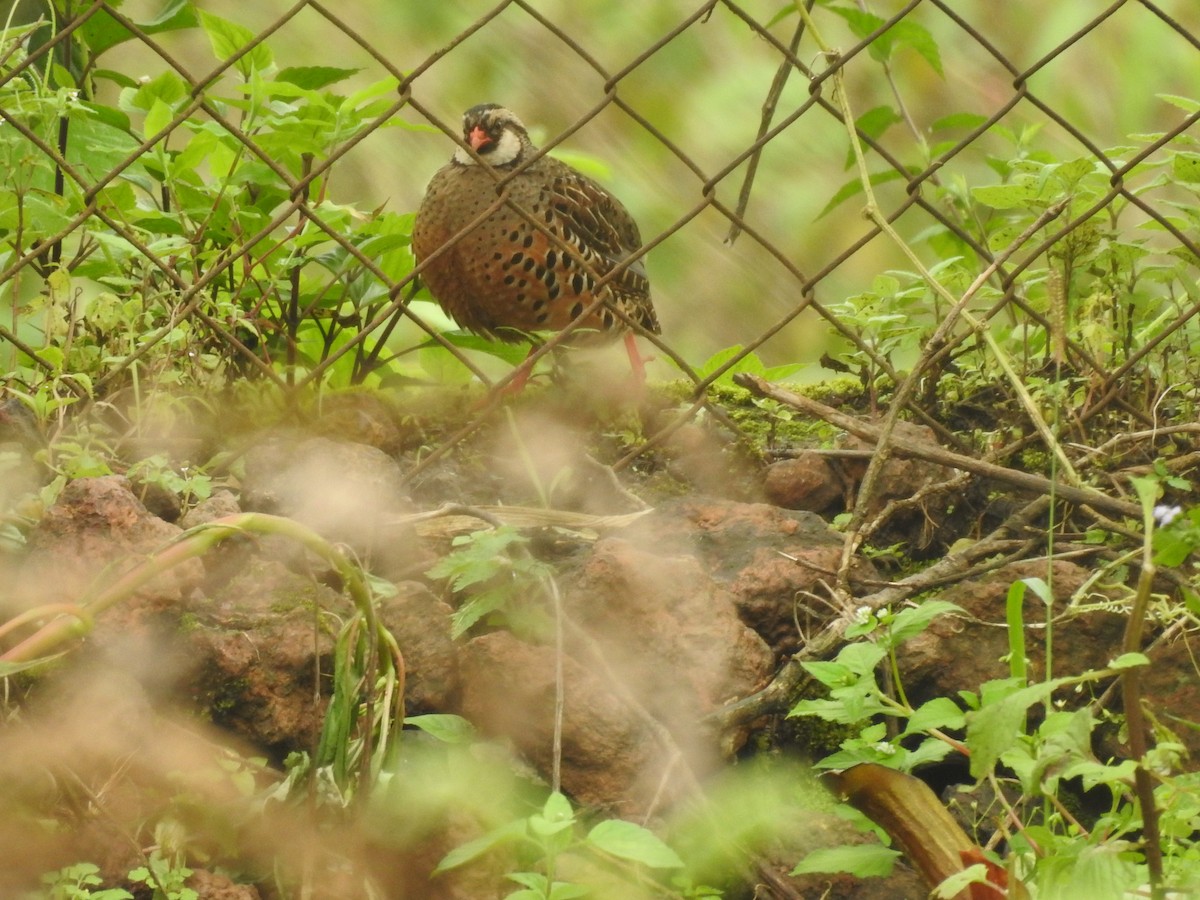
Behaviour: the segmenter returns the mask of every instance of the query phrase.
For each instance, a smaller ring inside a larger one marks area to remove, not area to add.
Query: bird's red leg
[[[529,358],[537,350],[536,346],[531,346],[529,353],[526,358],[517,368],[513,377],[504,387],[499,389],[498,396],[494,391],[490,391],[473,405],[473,409],[483,409],[489,407],[495,396],[499,399],[506,399],[514,397],[521,393],[530,378],[532,369]]]
[[[635,390],[640,391],[645,385],[646,380],[645,365],[646,359],[641,355],[636,343],[635,334],[631,331],[627,331],[624,336],[625,347],[630,361],[632,372],[632,379]]]
[[[517,395],[523,390],[531,375],[532,367],[529,357],[537,351],[537,345],[531,345],[529,352],[524,360],[517,369],[513,379],[501,390],[504,396],[513,397]]]

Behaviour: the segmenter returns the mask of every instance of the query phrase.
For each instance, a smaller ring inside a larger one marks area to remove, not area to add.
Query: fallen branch
[[[1055,497],[1060,500],[1085,506],[1113,515],[1140,519],[1141,509],[1138,504],[1117,498],[1093,489],[1066,484],[1031,473],[1016,470],[947,450],[937,445],[919,441],[907,441],[892,435],[891,451],[898,456],[916,458],[973,473],[981,477],[1009,484],[1019,489]],[[734,381],[758,396],[771,399],[826,421],[862,439],[874,442],[882,435],[879,427],[844,413],[810,398],[782,389],[759,377],[748,373],[734,375]]]

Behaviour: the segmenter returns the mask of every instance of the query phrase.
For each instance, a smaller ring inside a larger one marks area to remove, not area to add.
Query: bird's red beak
[[[481,127],[475,126],[470,131],[467,136],[467,141],[471,148],[477,152],[480,152],[481,148],[490,143],[491,139]]]

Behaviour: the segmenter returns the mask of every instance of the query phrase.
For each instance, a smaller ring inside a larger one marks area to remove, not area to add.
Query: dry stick
[[[741,221],[744,217],[747,210],[754,181],[765,145],[759,144],[754,149],[748,161],[747,169],[735,208],[736,218],[731,222],[730,229],[725,239],[725,244],[732,246],[742,231]],[[761,141],[769,130],[780,98],[789,77],[794,68],[790,58],[785,56],[781,62],[762,106],[760,123],[755,142]],[[789,45],[792,56],[796,56],[805,28],[805,20],[800,18]],[[810,8],[813,0],[809,0]]]
[[[1053,496],[1068,502],[1091,507],[1115,516],[1141,519],[1141,509],[1138,504],[1108,495],[1094,489],[1061,483],[1036,474],[1019,471],[951,451],[927,442],[894,439],[890,451],[899,457],[920,459],[973,473],[981,477],[1003,482],[1019,489]],[[828,422],[862,439],[874,442],[880,441],[884,433],[883,428],[848,415],[815,400],[780,388],[757,376],[747,373],[734,375],[734,381],[758,396],[770,398]]]
[[[927,505],[933,498],[950,493],[960,496],[970,480],[969,473],[959,471],[951,477],[943,481],[927,483],[911,496],[897,500],[889,500],[882,510],[869,522],[864,523],[861,533],[861,540],[868,540],[893,517],[906,510],[915,510],[923,514],[927,522],[930,518],[925,512]],[[925,533],[923,528],[919,545],[924,545]]]
[[[914,265],[930,288],[950,304],[948,313],[906,378],[898,387],[877,439],[878,451],[869,464],[862,480],[848,529],[835,589],[842,597],[849,597],[849,570],[854,555],[862,539],[862,529],[879,476],[892,453],[892,433],[901,412],[909,403],[930,360],[960,316],[967,318],[975,329],[980,330],[982,325],[967,313],[965,307],[992,274],[1046,223],[1059,215],[1065,207],[1065,201],[1048,209],[1026,229],[986,268],[957,301],[922,263],[881,212],[873,190],[869,171],[855,127],[853,114],[845,89],[843,73],[840,67],[833,75],[834,100],[840,107],[866,199],[866,216],[892,240]],[[1049,438],[1048,431],[1034,407],[1026,403],[1027,410],[1045,437]],[[1024,400],[1023,386],[1006,365],[1006,371]],[[796,3],[802,19],[811,22],[801,3]],[[1047,446],[1057,448],[1057,443],[1050,439]],[[983,337],[989,340],[990,336],[984,329]],[[821,41],[814,28],[811,32]],[[988,341],[994,352],[999,350]],[[998,355],[1002,366],[1006,362]]]
[[[856,610],[834,621],[785,663],[771,682],[764,688],[752,695],[730,703],[710,714],[706,720],[725,730],[762,716],[778,712],[793,699],[799,690],[811,682],[811,678],[803,667],[805,661],[830,656],[841,643],[846,628],[857,614]],[[1018,533],[1049,508],[1049,497],[1043,496],[1034,500],[1008,518],[989,535],[961,553],[952,553],[926,569],[854,602],[857,608],[876,610],[905,599],[953,576],[970,570],[976,561],[992,555],[998,548],[1009,544],[1008,533]]]

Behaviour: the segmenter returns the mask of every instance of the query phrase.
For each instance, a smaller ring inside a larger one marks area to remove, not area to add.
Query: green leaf
[[[546,877],[537,873],[523,872],[519,873],[509,873],[504,877],[528,886],[524,889],[507,894],[505,900],[573,900],[577,898],[589,896],[592,892],[590,888],[565,882],[557,882],[549,883]]]
[[[944,75],[939,49],[931,33],[924,27],[909,19],[903,19],[894,23],[884,32],[876,37],[869,46],[871,57],[881,62],[888,62],[897,48],[906,47],[914,50],[925,59],[939,75]],[[886,24],[886,20],[876,15],[850,7],[829,7],[831,11],[845,19],[856,37],[864,39]]]
[[[469,721],[459,716],[451,714],[425,714],[414,716],[405,717],[404,724],[416,727],[445,743],[452,744],[467,744],[475,739],[475,730]]]
[[[535,832],[540,827],[544,829],[541,833],[548,834],[555,833],[574,823],[574,812],[570,802],[561,792],[555,791],[550,793],[544,804],[541,815],[541,823],[534,827]],[[531,825],[533,820],[539,817],[531,817]]]
[[[574,900],[577,898],[591,896],[593,892],[589,887],[562,882],[554,882],[550,887],[548,900]]]
[[[44,361],[52,366],[56,370],[61,370],[65,359],[65,355],[61,347],[48,344],[39,349],[39,357]]]
[[[866,675],[871,673],[887,654],[886,648],[871,642],[860,642],[845,646],[837,655],[836,661],[845,666],[852,672],[859,675]]]
[[[929,127],[932,132],[958,129],[973,130],[986,122],[988,117],[979,114],[969,113],[955,113],[935,120]]]
[[[463,363],[461,359],[445,347],[435,342],[418,349],[417,361],[423,371],[437,384],[443,387],[466,384],[474,378],[473,373]]]
[[[1038,900],[1075,900],[1082,897],[1121,897],[1134,890],[1144,876],[1139,876],[1138,869],[1129,858],[1131,849],[1126,841],[1109,840],[1099,846],[1083,846],[1076,855],[1064,854],[1050,857],[1039,864]]]
[[[50,67],[51,82],[55,87],[73,90],[78,88],[74,77],[70,70],[57,63],[52,63]]]
[[[454,612],[451,619],[451,639],[458,639],[480,620],[491,613],[504,608],[512,593],[506,587],[479,591]]]
[[[1155,94],[1157,98],[1189,113],[1200,111],[1200,101],[1178,95],[1170,94]]]
[[[164,103],[169,107],[174,108],[188,96],[190,92],[186,82],[174,71],[165,71],[153,79],[138,86],[137,90],[122,92],[121,99],[122,108],[148,111],[158,102]]]
[[[450,578],[452,590],[458,591],[475,584],[483,583],[511,569],[511,561],[507,555],[510,545],[524,543],[529,540],[509,525],[498,528],[478,531],[455,539],[453,544],[457,549],[426,571],[426,576],[434,579]]]
[[[347,79],[362,70],[358,68],[342,68],[326,66],[302,66],[284,68],[277,73],[276,80],[287,82],[308,90],[317,90]]]
[[[250,29],[216,15],[200,10],[198,14],[200,24],[208,36],[215,56],[223,62],[238,53],[245,47],[255,42],[256,36]],[[265,43],[257,43],[252,49],[238,60],[235,66],[243,77],[248,78],[256,70],[261,72],[270,68],[273,63],[273,56]]]
[[[860,179],[856,177],[842,185],[822,210],[817,218],[821,218],[851,197],[863,192],[863,187]],[[907,177],[906,173],[893,170],[869,175],[870,185],[875,186]]]
[[[978,202],[995,209],[1023,208],[1027,206],[1038,197],[1040,192],[1036,186],[1030,183],[1021,183],[983,186],[972,188],[971,193]]]
[[[867,111],[858,118],[855,123],[856,129],[863,135],[872,139],[877,139],[892,125],[902,121],[902,117],[890,106],[879,106]],[[844,167],[847,171],[855,165],[855,154],[852,147],[848,149]]]
[[[943,740],[937,738],[929,737],[921,742],[914,750],[906,751],[900,748],[902,752],[898,760],[890,765],[903,771],[910,773],[928,765],[942,761],[952,752],[958,752],[950,744]]]
[[[520,364],[528,354],[528,347],[521,344],[490,340],[483,337],[460,331],[442,332],[441,337],[454,346],[464,349],[481,351],[501,359],[515,366]],[[432,340],[421,346],[440,346],[439,342]]]
[[[143,137],[148,138],[156,134],[169,124],[174,115],[173,109],[161,100],[155,100],[153,105],[146,115],[143,126]]]
[[[888,627],[888,646],[894,648],[922,632],[937,618],[943,615],[962,611],[961,607],[951,602],[939,600],[926,601],[915,607],[907,607],[895,614]]]
[[[65,655],[66,651],[48,656],[44,656],[24,662],[0,662],[0,678],[5,678],[36,667],[44,666],[48,663]]]
[[[89,17],[81,29],[83,39],[95,57],[114,47],[134,37],[132,32],[102,7],[96,14]],[[172,0],[164,4],[159,14],[152,19],[137,24],[140,30],[150,35],[194,27],[197,23],[196,16],[191,0]]]
[[[343,103],[343,109],[357,109],[371,101],[394,93],[399,83],[395,77],[389,76],[372,83],[348,96]]]
[[[634,823],[618,819],[599,822],[588,834],[586,840],[588,844],[613,856],[639,863],[651,868],[682,868],[684,863],[677,853],[653,833]]]
[[[890,106],[882,105],[871,109],[859,116],[855,123],[858,130],[870,137],[876,138],[882,135],[891,125],[901,123],[903,119],[898,112]]]
[[[1017,744],[1024,732],[1025,717],[1029,707],[1046,699],[1069,679],[1060,678],[1021,688],[996,701],[991,701],[985,696],[981,709],[967,714],[967,742],[971,749],[970,770],[972,777],[981,778],[991,770],[1002,754]],[[988,684],[1005,690],[1012,682],[1007,680],[998,684],[994,682]]]
[[[452,850],[444,856],[433,871],[435,875],[468,863],[498,846],[515,840],[525,836],[527,829],[526,820],[520,819],[508,823],[486,834]]]
[[[1130,652],[1122,654],[1115,659],[1109,662],[1108,668],[1116,670],[1124,670],[1148,666],[1150,665],[1150,659],[1144,654],[1137,652]]]
[[[1150,476],[1136,476],[1130,479],[1144,512],[1148,519],[1154,505],[1161,496],[1162,488],[1157,478]]]
[[[806,661],[801,664],[806,672],[819,682],[829,687],[835,687],[853,680],[854,676],[848,667],[835,662],[827,661]]]
[[[819,849],[811,852],[792,870],[791,875],[844,872],[861,878],[886,876],[890,874],[895,863],[901,856],[901,852],[876,844],[861,844],[852,846]]]
[[[1022,579],[1011,584],[1006,596],[1006,618],[1009,652],[1009,661],[1010,677],[1023,684],[1027,679],[1026,647],[1025,642],[1023,608],[1024,595],[1029,584],[1033,579]]]
[[[1172,172],[1175,178],[1186,183],[1200,183],[1200,154],[1180,151],[1172,154]]]
[[[740,359],[718,377],[717,384],[732,384],[733,374],[744,372],[757,375],[771,381],[776,381],[786,377],[801,368],[800,364],[779,366],[767,368],[757,354],[750,352]],[[716,352],[697,368],[697,376],[706,379],[743,351],[742,344],[736,344]]]
[[[138,81],[127,75],[110,69],[102,68],[96,68],[92,73],[94,78],[99,79],[105,79],[111,81],[121,88],[136,89],[138,86]]]
[[[548,880],[545,876],[539,873],[529,872],[506,873],[505,878],[536,892],[538,897],[543,897],[549,885]]]
[[[1069,187],[1073,187],[1084,178],[1098,170],[1098,165],[1095,160],[1090,157],[1081,157],[1063,162],[1053,167],[1053,174],[1061,182]],[[1106,183],[1107,181],[1107,171],[1103,169]]]
[[[937,74],[944,77],[944,72],[937,43],[927,28],[910,19],[905,19],[896,23],[880,39],[873,43],[872,48],[884,40],[890,41],[892,47],[907,47],[918,53],[931,67]],[[891,47],[887,54],[891,56]]]
[[[840,6],[829,6],[830,11],[840,16],[846,21],[855,37],[862,40],[885,24],[886,20],[877,15],[852,7]]]
[[[905,733],[910,733],[935,729],[960,728],[965,722],[965,713],[952,699],[945,697],[937,697],[923,704],[915,710],[908,720]]]
[[[716,383],[732,385],[733,374],[744,372],[760,376],[769,381],[777,381],[787,377],[802,368],[802,364],[786,364],[767,368],[757,354],[750,352],[740,359],[718,377]],[[695,369],[697,374],[701,379],[706,379],[743,351],[743,345],[737,344],[718,351]]]
[[[969,889],[970,884],[982,884],[987,883],[987,867],[982,863],[976,863],[950,875],[937,885],[931,896],[937,900],[948,900],[962,896],[973,896]]]

